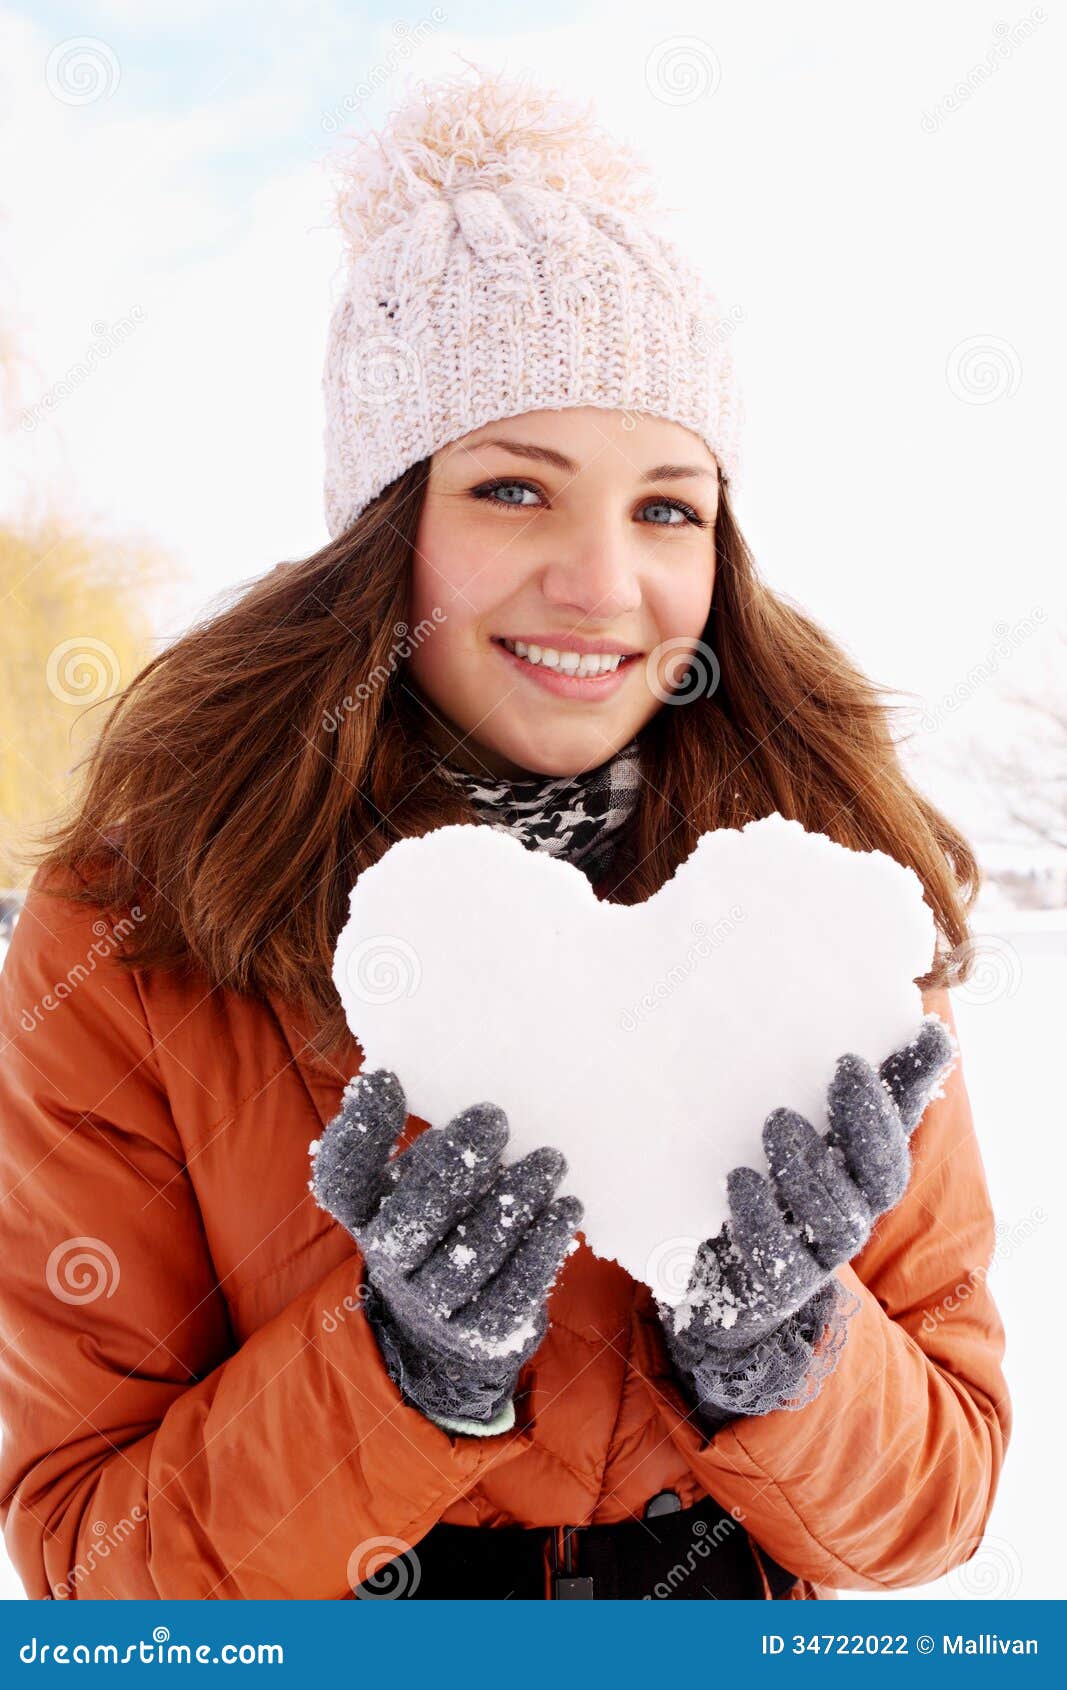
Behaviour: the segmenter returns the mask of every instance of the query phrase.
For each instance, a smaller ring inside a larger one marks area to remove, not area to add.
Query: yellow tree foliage
[[[112,537],[83,532],[61,517],[45,516],[33,524],[0,519],[0,829],[0,891],[24,887],[32,870],[20,859],[41,825],[66,809],[73,795],[76,768],[102,724],[114,698],[153,654],[148,590],[161,574],[161,556],[148,541],[116,542]]]

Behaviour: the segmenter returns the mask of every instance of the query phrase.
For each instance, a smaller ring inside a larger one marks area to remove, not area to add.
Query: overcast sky
[[[880,682],[917,692],[933,712],[917,753],[934,770],[968,734],[1002,732],[997,681],[1023,684],[1041,669],[1062,616],[1063,291],[1054,160],[1062,155],[1063,20],[1049,6],[986,12],[967,3],[901,4],[887,12],[843,4],[539,5],[535,31],[518,5],[416,3],[409,11],[309,0],[236,4],[38,4],[0,10],[2,328],[27,358],[0,463],[0,510],[47,493],[79,517],[152,537],[174,560],[174,590],[159,612],[160,632],[176,632],[217,589],[323,544],[320,369],[339,256],[324,159],[350,129],[377,125],[411,78],[461,69],[456,54],[539,77],[595,104],[601,120],[648,158],[675,213],[671,233],[693,253],[738,326],[732,340],[747,410],[739,519],[769,580],[819,617]],[[967,825],[976,800],[966,781],[939,785]]]

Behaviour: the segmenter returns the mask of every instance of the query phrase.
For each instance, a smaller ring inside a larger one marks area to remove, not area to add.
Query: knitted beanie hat
[[[335,208],[347,245],[345,283],[331,315],[324,372],[326,519],[331,538],[343,532],[378,494],[411,465],[488,422],[540,409],[594,406],[650,415],[683,424],[707,442],[724,476],[736,483],[742,406],[718,304],[688,260],[653,228],[655,193],[642,181],[649,169],[581,110],[554,94],[465,63],[477,73],[418,85],[383,128],[333,160],[340,174]]]

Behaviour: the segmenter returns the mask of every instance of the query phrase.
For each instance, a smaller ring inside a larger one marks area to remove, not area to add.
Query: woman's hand
[[[737,1408],[738,1403],[764,1402],[799,1384],[821,1333],[838,1304],[832,1273],[864,1247],[876,1219],[901,1200],[910,1176],[909,1136],[954,1052],[950,1035],[938,1016],[925,1016],[913,1041],[885,1060],[878,1072],[857,1055],[842,1055],[828,1090],[828,1131],[824,1139],[797,1111],[778,1107],[766,1118],[762,1138],[770,1170],[769,1180],[749,1167],[734,1168],[726,1179],[731,1217],[715,1238],[702,1243],[683,1302],[675,1309],[658,1306],[674,1364],[697,1381],[702,1401],[738,1412],[768,1412],[768,1406]]]
[[[547,1327],[546,1299],[584,1212],[577,1197],[552,1197],[567,1167],[560,1151],[543,1146],[502,1170],[499,1162],[508,1138],[506,1115],[487,1101],[469,1106],[440,1129],[428,1129],[398,1158],[388,1155],[407,1118],[405,1096],[395,1073],[381,1069],[359,1075],[346,1088],[339,1114],[328,1124],[315,1154],[310,1187],[318,1202],[350,1231],[361,1249],[371,1290],[366,1306],[391,1376],[406,1398],[430,1417],[459,1431],[504,1431],[513,1421],[512,1395],[519,1370],[541,1342]]]

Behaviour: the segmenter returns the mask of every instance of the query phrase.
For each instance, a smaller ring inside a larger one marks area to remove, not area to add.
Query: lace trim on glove
[[[733,1416],[764,1415],[780,1408],[796,1411],[808,1405],[818,1394],[825,1377],[835,1370],[845,1343],[847,1324],[860,1307],[860,1300],[834,1275],[793,1315],[748,1348],[738,1351],[709,1349],[688,1375],[705,1419],[716,1429]]]
[[[425,1345],[412,1342],[390,1318],[385,1301],[373,1286],[369,1286],[365,1304],[366,1315],[374,1330],[389,1375],[406,1400],[430,1418],[441,1416],[451,1419],[476,1422],[485,1427],[502,1416],[512,1396],[513,1374],[487,1373],[476,1380],[469,1360],[452,1371],[452,1357],[427,1351]]]

